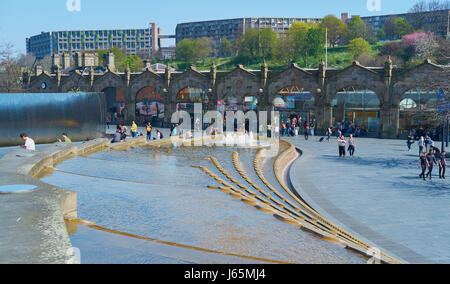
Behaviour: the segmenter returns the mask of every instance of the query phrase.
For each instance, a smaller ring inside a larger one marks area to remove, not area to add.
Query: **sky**
[[[353,15],[367,16],[402,13],[406,12],[419,0],[312,0],[227,0],[223,1],[205,0],[171,0],[167,1],[159,0],[51,0],[2,0],[0,9],[0,43],[4,42],[13,43],[16,52],[24,53],[26,49],[25,44],[25,38],[38,34],[43,31],[113,29],[146,28],[150,22],[156,22],[164,35],[174,35],[177,23],[218,19],[249,17],[323,17],[329,14],[333,14],[339,17],[343,11]],[[80,11],[68,11],[67,1],[80,1]],[[174,45],[173,40],[163,41],[163,46]],[[378,1],[381,5],[380,11],[376,11]],[[372,8],[368,9],[368,1],[372,2]]]

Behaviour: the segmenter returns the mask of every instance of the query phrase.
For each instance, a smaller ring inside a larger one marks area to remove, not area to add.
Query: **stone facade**
[[[69,74],[61,74],[58,67],[55,74],[42,73],[27,80],[27,91],[32,93],[51,92],[67,92],[77,90],[87,92],[101,92],[110,87],[118,88],[124,95],[126,102],[126,117],[128,121],[135,119],[136,99],[138,92],[148,86],[154,87],[156,92],[164,96],[165,114],[165,122],[170,123],[171,114],[176,110],[176,96],[183,88],[192,87],[202,89],[207,94],[209,101],[209,109],[216,109],[216,101],[225,100],[232,95],[239,103],[243,103],[246,96],[250,95],[258,98],[258,110],[273,110],[273,101],[277,93],[284,87],[297,85],[313,93],[315,101],[315,118],[317,122],[317,132],[321,133],[332,124],[332,103],[337,93],[344,88],[353,87],[370,90],[376,93],[380,101],[380,129],[379,136],[385,138],[393,138],[398,136],[400,102],[403,94],[408,91],[417,88],[429,90],[443,89],[449,92],[449,72],[450,68],[436,65],[427,60],[422,64],[412,69],[393,68],[392,62],[388,59],[384,67],[366,67],[356,62],[344,69],[336,70],[327,70],[323,63],[316,69],[303,69],[294,64],[283,71],[269,71],[265,63],[261,65],[261,70],[248,70],[240,65],[230,72],[217,71],[215,65],[208,71],[198,71],[194,66],[183,72],[173,72],[169,66],[165,72],[155,72],[148,67],[142,73],[132,73],[128,70],[123,73],[117,73],[108,68],[103,74],[97,74],[91,70],[88,74],[75,71]]]

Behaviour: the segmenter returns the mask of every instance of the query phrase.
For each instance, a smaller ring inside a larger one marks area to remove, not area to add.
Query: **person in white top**
[[[36,149],[34,140],[28,137],[27,134],[23,133],[19,136],[25,141],[25,145],[20,146],[26,150],[35,151]]]

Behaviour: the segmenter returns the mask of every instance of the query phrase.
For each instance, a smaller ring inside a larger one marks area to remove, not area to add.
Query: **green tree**
[[[356,38],[360,38],[367,39],[367,27],[365,22],[358,16],[354,16],[350,21],[348,25],[348,29],[349,39],[352,40]]]
[[[260,54],[263,59],[271,59],[275,53],[276,48],[278,44],[278,35],[274,32],[272,28],[267,28],[260,30],[258,33]]]
[[[142,70],[144,66],[142,59],[137,55],[131,55],[124,58],[119,67],[120,72],[121,71],[124,71],[128,65],[130,68],[131,72],[138,72]]]
[[[323,29],[319,27],[313,27],[308,31],[306,40],[307,44],[307,49],[310,57],[311,56],[315,58],[316,58],[323,54],[324,46],[324,40],[325,38]],[[307,62],[305,62],[305,67],[307,64]]]
[[[385,28],[380,28],[377,32],[376,36],[379,41],[385,40],[386,39],[386,35],[384,29]]]
[[[403,36],[414,32],[414,30],[411,24],[406,20],[402,18],[397,18],[395,21],[395,34],[397,38],[401,38]]]
[[[185,39],[178,43],[178,44],[176,48],[176,53],[177,59],[184,61],[187,63],[193,63],[194,59],[195,59],[194,52],[195,46],[193,41],[189,39]]]
[[[254,58],[252,59],[259,57],[259,32],[253,29],[249,29],[244,33],[246,34],[242,35],[238,42],[239,46],[239,56],[241,57]]]
[[[233,51],[232,45],[230,41],[226,38],[222,38],[220,42],[219,49],[219,56],[223,57],[227,57],[232,55]]]
[[[287,48],[290,53],[291,60],[298,60],[299,58],[303,58],[305,62],[305,54],[307,54],[307,36],[309,29],[310,31],[310,27],[307,23],[299,22],[294,22],[291,27],[287,33],[287,39],[286,44],[288,45]]]
[[[333,15],[327,15],[323,20],[321,24],[321,26],[324,30],[328,28],[328,40],[331,45],[333,47],[344,42],[348,34],[348,29],[347,25],[340,20],[340,19]]]
[[[197,59],[203,60],[211,54],[212,50],[210,39],[206,38],[200,38],[202,39],[195,40],[193,44],[193,57],[195,60],[199,60]]]
[[[361,55],[365,53],[369,53],[372,51],[371,48],[370,44],[365,40],[362,38],[356,38],[351,41],[349,47],[349,52],[356,58]]]

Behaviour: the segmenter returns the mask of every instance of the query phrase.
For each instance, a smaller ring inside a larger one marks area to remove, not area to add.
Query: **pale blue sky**
[[[322,17],[328,14],[334,14],[339,17],[342,12],[348,12],[352,15],[366,16],[399,13],[407,12],[418,0],[381,0],[381,12],[369,11],[367,7],[367,0],[295,0],[227,0],[223,1],[203,0],[171,0],[167,1],[141,0],[81,0],[81,12],[69,12],[66,7],[67,0],[2,0],[0,5],[0,41],[12,42],[18,52],[25,52],[25,38],[46,31],[97,29],[142,28],[147,27],[149,22],[156,22],[162,29],[163,34],[174,34],[177,23],[206,20],[247,17]],[[172,42],[163,42],[163,45],[168,45]]]

